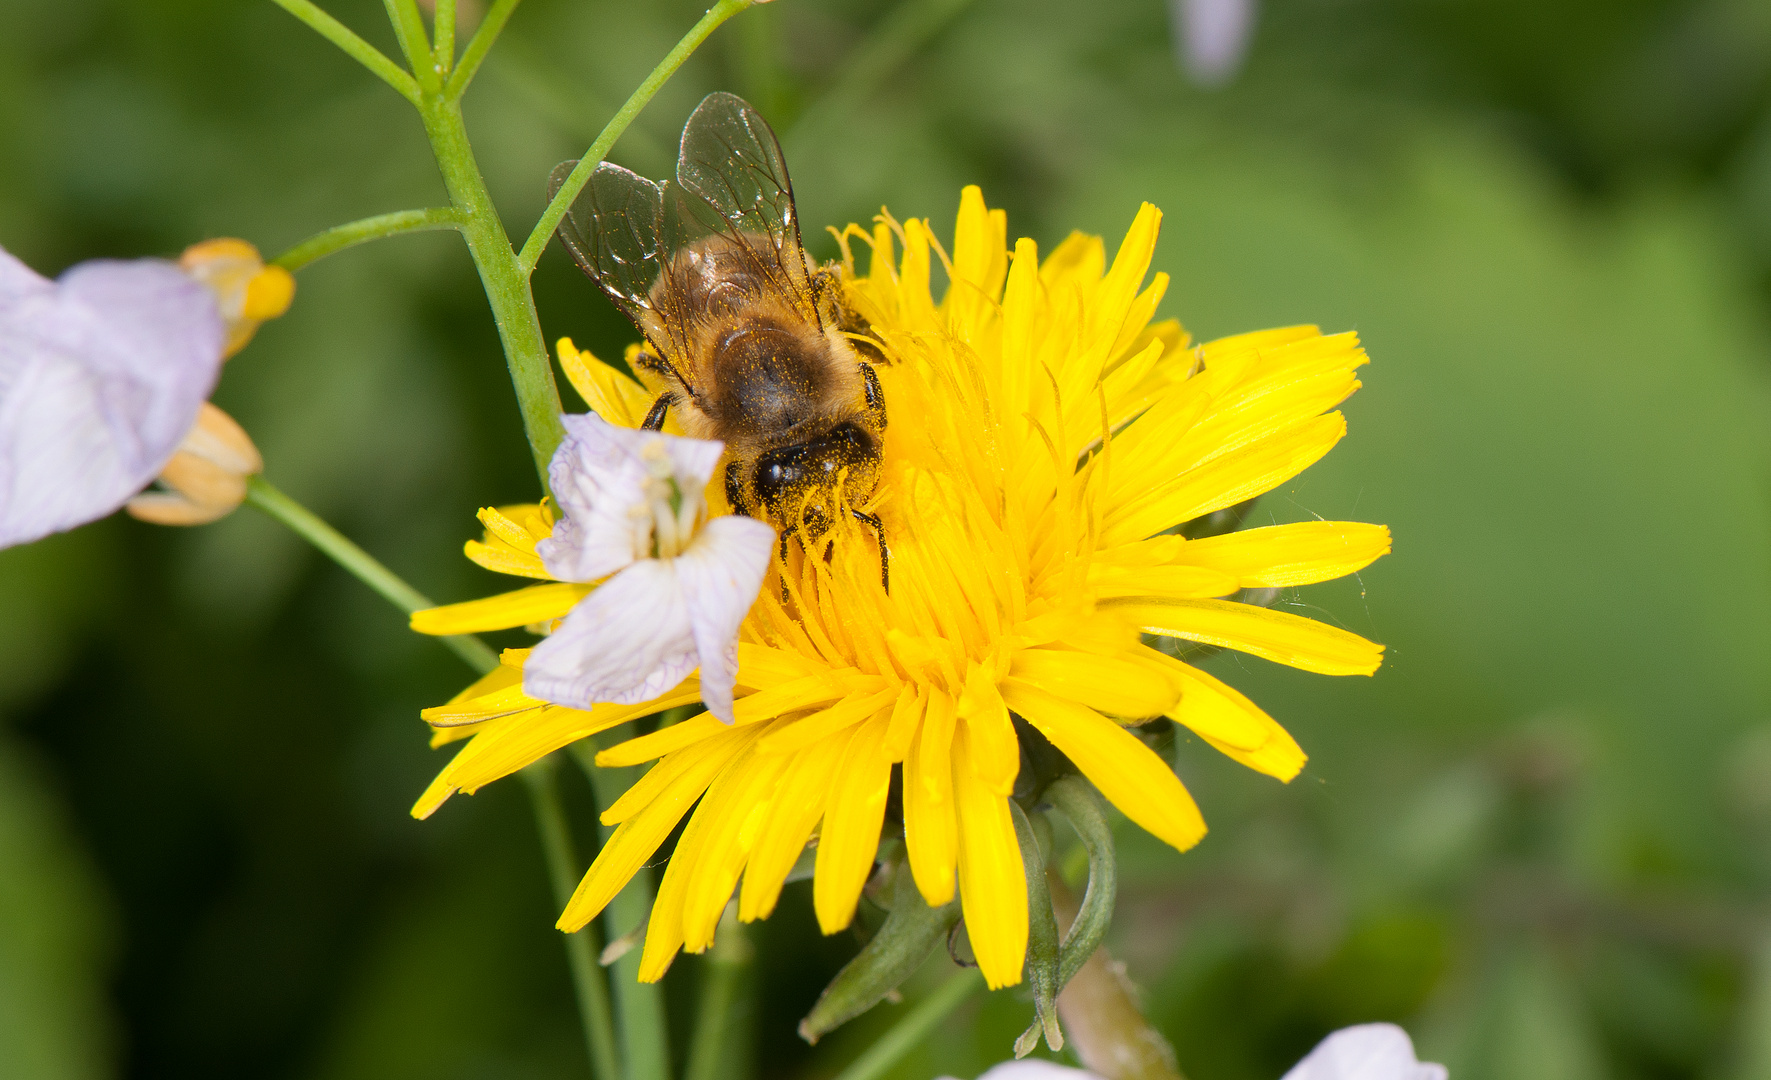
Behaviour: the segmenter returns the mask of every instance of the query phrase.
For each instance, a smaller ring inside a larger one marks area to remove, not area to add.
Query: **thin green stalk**
[[[429,600],[325,522],[256,475],[248,480],[248,501],[297,533],[405,613],[432,606]],[[620,1080],[606,979],[597,961],[600,946],[595,928],[565,936],[565,950],[578,999],[584,1032],[595,1080]],[[532,798],[557,905],[563,908],[571,896],[579,869],[570,831],[559,802],[552,759],[544,759],[523,771]],[[475,637],[461,636],[441,638],[473,669],[484,674],[498,665],[498,656]]]
[[[956,973],[927,997],[916,1004],[908,1013],[837,1076],[835,1080],[875,1080],[916,1047],[931,1030],[984,985],[981,973],[975,969],[967,969]]]
[[[456,0],[436,0],[434,19],[434,39],[433,54],[442,74],[446,78],[453,67],[455,46]]]
[[[462,216],[452,208],[440,207],[394,212],[370,217],[330,228],[295,245],[272,260],[274,264],[294,272],[319,259],[362,243],[407,232],[459,229]]]
[[[532,454],[545,490],[548,464],[563,436],[562,407],[526,272],[521,270],[472,152],[458,101],[427,95],[420,109],[446,188],[461,219],[460,229],[478,270],[498,328]]]
[[[669,1076],[667,1024],[661,987],[638,979],[642,949],[635,947],[613,962],[613,983],[627,1069],[627,1080],[666,1080]],[[611,902],[604,916],[610,940],[617,940],[635,931],[649,918],[653,901],[649,871],[641,869]],[[573,743],[569,748],[591,782],[598,807],[606,809],[628,789],[642,771],[635,767],[606,769],[593,764],[599,743],[592,737]],[[600,825],[602,843],[607,843],[615,828]]]
[[[271,485],[259,475],[248,479],[247,501],[307,540],[343,568],[406,614],[433,606],[432,602],[319,517]],[[497,654],[475,637],[463,635],[439,639],[471,667],[483,674],[496,668],[499,662]]]
[[[420,13],[415,0],[384,0],[384,5],[398,41],[420,88],[427,92],[433,92],[440,88],[441,80],[436,70]]]
[[[748,1051],[744,1031],[740,1028],[743,984],[754,957],[754,951],[741,924],[729,907],[721,919],[714,944],[707,957],[704,985],[684,1080],[719,1080],[743,1075],[742,1058]]]
[[[272,0],[370,70],[416,106],[420,104],[420,87],[411,75],[366,41],[309,0]]]
[[[443,87],[443,98],[459,101],[520,0],[496,0],[470,40],[458,64]]]
[[[580,1016],[595,1080],[623,1080],[615,1050],[615,1037],[606,978],[596,959],[602,948],[594,921],[573,934],[566,935],[566,951],[580,1009]],[[545,757],[522,771],[531,795],[557,907],[563,909],[570,899],[581,871],[567,820],[560,802],[554,758]]]
[[[597,165],[602,161],[621,134],[660,88],[707,37],[727,19],[751,6],[754,0],[718,0],[653,70],[609,122],[579,161],[533,228],[518,257],[520,268],[526,276],[531,273],[558,225]]]

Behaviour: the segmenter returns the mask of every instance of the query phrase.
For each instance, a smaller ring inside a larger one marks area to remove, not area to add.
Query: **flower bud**
[[[907,861],[893,870],[891,906],[883,926],[855,957],[839,971],[798,1027],[800,1037],[814,1045],[822,1036],[878,1004],[921,967],[931,953],[940,946],[960,918],[960,905],[955,901],[932,909],[920,894]]]
[[[236,421],[212,403],[204,402],[197,420],[156,479],[161,486],[136,496],[125,505],[128,512],[138,519],[164,525],[193,525],[210,523],[228,515],[245,500],[248,477],[263,470],[263,461],[255,445]]]
[[[254,245],[236,238],[217,238],[188,247],[179,260],[180,266],[186,273],[209,287],[214,293],[227,330],[226,354],[231,357],[247,344],[263,321],[281,316],[288,310],[294,296],[295,282],[290,272],[279,266],[266,266]]]

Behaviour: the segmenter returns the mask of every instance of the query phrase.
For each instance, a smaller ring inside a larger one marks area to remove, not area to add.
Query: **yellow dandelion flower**
[[[689,814],[661,882],[646,937],[640,977],[659,979],[680,949],[703,951],[735,890],[741,920],[766,918],[806,844],[815,837],[814,910],[826,934],[848,926],[876,858],[895,766],[901,771],[903,835],[914,883],[931,906],[959,899],[978,964],[993,988],[1020,982],[1028,936],[1027,888],[1010,807],[1021,761],[1016,716],[1053,744],[1131,820],[1180,850],[1205,834],[1202,816],[1173,770],[1127,727],[1166,715],[1247,767],[1289,781],[1306,761],[1296,742],[1260,708],[1218,679],[1144,643],[1145,633],[1221,646],[1322,674],[1373,674],[1383,648],[1342,629],[1236,600],[1241,590],[1320,583],[1359,570],[1390,549],[1384,526],[1318,520],[1187,540],[1176,527],[1276,488],[1322,457],[1346,431],[1335,406],[1355,390],[1365,356],[1353,334],[1325,335],[1306,325],[1191,345],[1176,322],[1152,322],[1168,278],[1148,275],[1161,214],[1146,203],[1109,266],[1101,239],[1075,233],[1041,261],[1031,239],[1007,246],[1006,218],[970,186],[963,193],[951,258],[920,219],[843,232],[845,298],[867,318],[888,359],[877,371],[890,412],[880,484],[864,510],[882,518],[891,549],[891,591],[882,590],[876,542],[857,525],[837,526],[824,550],[776,561],[740,631],[734,725],[703,714],[602,750],[602,766],[656,764],[601,817],[616,828],[558,921],[569,932],[595,917]],[[699,698],[697,677],[644,704],[562,708],[523,694],[523,650],[510,650],[500,668],[426,716],[440,743],[473,736],[413,808],[420,817],[575,740]],[[593,587],[556,582],[416,615],[415,629],[443,634],[552,623]],[[482,510],[485,540],[468,543],[468,557],[502,573],[547,578],[534,547],[554,526],[547,507]],[[562,367],[596,412],[616,426],[638,427],[657,391],[561,341]],[[938,303],[929,286],[936,258],[952,283]],[[868,272],[857,273],[851,241],[872,247]],[[706,493],[714,514],[727,510],[718,481]]]

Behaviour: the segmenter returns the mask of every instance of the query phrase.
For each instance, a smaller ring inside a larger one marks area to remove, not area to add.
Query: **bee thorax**
[[[830,396],[831,373],[823,338],[755,319],[723,333],[714,347],[713,366],[716,374],[706,406],[718,426],[733,434],[755,438],[778,437],[815,421],[824,412]]]

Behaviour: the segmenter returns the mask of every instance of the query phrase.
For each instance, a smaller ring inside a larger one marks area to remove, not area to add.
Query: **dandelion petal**
[[[226,334],[211,292],[167,261],[88,261],[51,283],[0,250],[0,548],[30,541],[107,515],[150,482],[176,450],[218,377]]]

